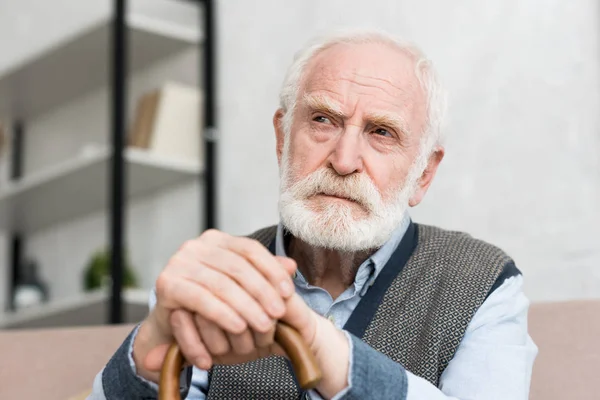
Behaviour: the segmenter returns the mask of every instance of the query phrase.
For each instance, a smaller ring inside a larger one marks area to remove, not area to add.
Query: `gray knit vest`
[[[509,257],[499,249],[464,233],[443,230],[435,227],[411,223],[402,241],[371,287],[359,303],[344,328],[407,369],[437,386],[439,378],[454,355],[469,323],[473,316],[508,265],[514,265]],[[214,366],[209,373],[209,384],[208,399],[299,399],[302,395],[288,361],[284,357],[272,357],[233,366]],[[276,227],[269,227],[249,235],[273,251]]]

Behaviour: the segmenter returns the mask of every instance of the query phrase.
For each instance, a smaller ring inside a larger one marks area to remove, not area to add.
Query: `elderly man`
[[[462,233],[414,223],[407,214],[408,207],[419,204],[429,188],[444,154],[440,134],[445,99],[431,64],[417,48],[378,32],[362,32],[330,36],[313,42],[298,54],[287,74],[281,93],[281,103],[273,118],[281,180],[280,223],[248,237],[235,237],[213,229],[184,244],[170,260],[157,280],[150,314],[130,335],[95,380],[92,399],[155,398],[159,370],[169,343],[176,338],[189,365],[182,373],[182,395],[192,399],[298,399],[405,399],[414,400],[473,399],[526,400],[528,395],[531,372],[537,349],[527,333],[527,300],[522,291],[522,276],[509,256],[496,247]],[[314,353],[324,377],[316,388],[305,393],[299,388],[285,358],[273,341],[274,323],[281,319],[296,328]]]

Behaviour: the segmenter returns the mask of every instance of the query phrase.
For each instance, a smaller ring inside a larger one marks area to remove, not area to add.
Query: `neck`
[[[311,285],[320,287],[328,291],[334,299],[338,297],[344,291],[354,282],[356,274],[360,265],[371,255],[372,251],[350,252],[343,252],[335,250],[314,247],[297,238],[292,237],[289,244],[288,254],[297,262],[298,268]]]

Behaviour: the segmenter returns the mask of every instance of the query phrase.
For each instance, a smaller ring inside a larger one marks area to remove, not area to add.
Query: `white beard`
[[[394,195],[395,190],[390,190],[386,197],[393,200],[385,202],[382,195],[368,176],[362,173],[344,177],[329,168],[322,168],[297,182],[293,182],[293,173],[290,169],[289,160],[289,149],[284,145],[280,171],[281,181],[279,204],[280,217],[284,226],[296,237],[312,246],[346,252],[355,252],[381,247],[391,236],[402,220],[409,206],[409,199],[414,193],[419,179],[424,169],[421,157],[417,157],[417,161],[410,169],[406,179],[400,190]],[[310,207],[311,197],[319,193],[348,198],[359,204],[366,212],[367,216],[356,216],[358,207],[342,201],[330,200],[317,210]]]

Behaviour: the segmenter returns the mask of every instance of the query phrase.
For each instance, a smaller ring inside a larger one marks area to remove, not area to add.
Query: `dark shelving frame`
[[[111,49],[112,73],[112,159],[109,166],[111,179],[108,183],[110,194],[110,214],[109,221],[110,229],[111,271],[112,283],[109,312],[109,324],[119,324],[125,321],[122,293],[123,289],[123,256],[125,231],[126,189],[126,165],[123,154],[126,123],[127,76],[128,40],[125,18],[127,10],[127,0],[114,0],[114,14]],[[200,174],[200,189],[204,198],[204,209],[200,214],[204,222],[200,221],[200,231],[217,227],[216,214],[216,151],[217,131],[215,99],[216,95],[216,86],[215,49],[216,43],[215,30],[215,0],[173,0],[193,2],[201,8],[200,13],[202,19],[203,35],[204,40],[199,42],[199,53],[203,66],[198,80],[204,92],[203,129],[202,133],[205,165],[204,174]]]

